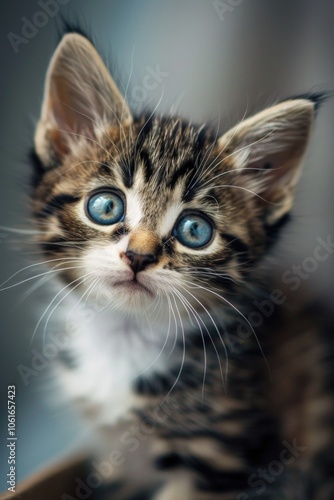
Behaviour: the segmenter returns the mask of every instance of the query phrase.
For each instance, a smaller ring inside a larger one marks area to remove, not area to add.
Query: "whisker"
[[[178,285],[187,293],[201,306],[208,316],[213,324],[215,329],[222,344],[225,353],[226,365],[226,383],[227,385],[228,365],[228,352],[224,341],[218,328],[218,327],[211,314],[208,310],[197,297],[184,287],[182,285]],[[211,339],[215,349],[216,351],[216,347],[213,341],[209,332],[208,332],[210,339]],[[220,360],[217,350],[216,353],[219,361],[220,369],[221,367]],[[225,383],[223,379],[224,384],[225,386]],[[227,387],[225,387],[226,391]]]
[[[145,374],[146,372],[150,370],[150,369],[160,358],[162,354],[166,347],[169,337],[171,325],[171,320],[170,307],[169,310],[169,318],[167,332],[163,345],[161,349],[155,358],[146,369],[142,370],[140,374],[141,375]],[[166,293],[167,301],[169,301],[169,298],[167,294]]]
[[[0,229],[1,230],[3,230],[9,232],[26,235],[29,235],[44,234],[36,230],[28,229],[24,229],[14,228],[6,226],[2,226],[1,224]]]
[[[277,203],[273,202],[270,201],[262,197],[262,196],[255,192],[249,189],[242,186],[226,184],[222,185],[211,186],[213,187],[211,188],[218,187],[222,189],[226,189],[233,188],[242,190],[247,192],[251,194],[260,199],[266,203],[272,205],[277,205]]]
[[[80,277],[74,280],[70,283],[66,285],[60,290],[57,293],[53,298],[47,307],[37,323],[32,335],[31,343],[32,343],[34,339],[40,325],[48,311],[59,295],[61,295],[63,291],[69,287],[74,283],[80,280],[82,280],[82,277]]]
[[[207,355],[204,337],[202,328],[195,314],[195,312],[193,308],[191,308],[191,304],[185,298],[176,288],[170,285],[175,294],[177,294],[179,298],[186,310],[189,318],[191,321],[190,313],[191,311],[199,328],[201,335],[202,342],[203,346],[204,358],[203,376],[202,387],[202,403],[204,400],[204,396],[205,384],[207,368]]]
[[[191,282],[187,282],[189,283],[196,286],[198,288],[203,289],[203,290],[212,294],[222,300],[226,303],[244,319],[250,328],[259,347],[261,353],[266,364],[268,372],[270,376],[271,380],[272,380],[271,370],[270,369],[269,364],[265,355],[262,347],[260,343],[257,335],[253,327],[249,321],[243,313],[233,304],[229,301],[223,296],[201,285],[197,285]]]
[[[17,301],[16,306],[22,305],[23,302],[37,290],[50,280],[52,277],[52,275],[48,276],[45,276],[43,277],[31,286],[29,287],[28,291],[23,294],[21,298]]]
[[[46,336],[46,332],[49,321],[52,315],[59,306],[67,297],[70,294],[78,287],[84,283],[89,276],[93,273],[88,273],[84,275],[84,276],[74,280],[62,289],[62,291],[71,286],[79,280],[81,280],[65,294],[52,310],[48,316],[48,317],[44,326],[43,333],[43,338],[44,340]]]
[[[204,175],[209,175],[214,168],[219,164],[215,165],[215,163],[228,147],[230,143],[231,143],[233,139],[239,131],[248,111],[248,104],[247,102],[246,108],[241,120],[237,126],[234,132],[231,136],[228,141],[219,153],[212,161],[205,170],[201,176],[202,177],[204,177]],[[218,130],[217,128],[217,132],[213,146],[215,146],[217,140]],[[223,161],[227,158],[225,158],[221,161]]]
[[[235,155],[236,155],[245,150],[248,149],[254,145],[259,143],[266,139],[268,137],[273,133],[275,132],[276,128],[269,132],[264,136],[257,140],[238,149],[234,151],[230,154],[222,159],[219,163],[218,163],[213,167],[215,168],[222,162],[227,160]],[[204,184],[203,182],[202,188],[203,188],[217,178],[227,174],[228,172],[220,172],[222,173],[218,174],[210,179],[208,179]],[[238,168],[240,169],[230,170],[229,172],[235,172],[239,170],[243,170],[244,171],[246,169],[242,169]],[[247,169],[252,169],[252,166],[251,168],[247,167]],[[260,170],[262,169],[257,169]]]
[[[41,273],[37,275],[26,279],[18,283],[2,288],[0,288],[0,292],[3,291],[13,288],[20,285],[37,278],[43,276],[50,274],[69,270],[78,269],[86,267],[87,266],[73,266],[71,267],[62,268],[58,269],[55,269]]]
[[[17,271],[6,280],[2,283],[0,284],[0,288],[1,290],[2,286],[9,282],[12,279],[20,273],[31,268],[42,265],[48,264],[52,262],[60,261],[62,262],[66,259],[62,258],[56,258],[58,259],[53,259],[31,264]]]
[[[180,322],[182,337],[182,346],[183,344],[182,356],[181,365],[177,376],[172,386],[166,395],[164,399],[164,401],[166,400],[177,384],[180,378],[183,368],[185,360],[185,353],[186,349],[185,340],[185,335],[184,326],[182,320],[182,319],[179,308],[177,304],[176,299],[174,294],[173,292],[172,296],[175,306]]]
[[[98,122],[88,115],[71,106],[67,103],[59,99],[60,102],[73,111],[78,114],[88,119],[95,126],[97,130],[103,133],[117,150],[118,154],[119,152],[117,147],[106,132],[104,128],[98,124]],[[116,119],[118,119],[114,111],[104,98],[104,97],[98,88],[94,88],[94,92],[96,92],[104,102],[106,105],[112,112]],[[108,154],[108,156],[114,159],[113,155],[104,148],[100,143],[89,137],[79,134],[82,137],[96,143],[98,145]],[[60,130],[61,131],[70,134],[74,133],[68,131]],[[87,83],[86,86],[90,86]]]
[[[182,295],[184,299],[188,304],[192,311],[194,315],[196,315],[203,325],[207,333],[212,344],[217,357],[221,377],[225,392],[227,392],[227,386],[228,364],[228,355],[226,347],[216,324],[210,314],[201,302],[192,294],[184,288],[182,288],[196,300],[207,313],[213,323],[216,330],[223,346],[225,352],[226,366],[226,383],[224,376],[220,358],[216,345],[205,323],[198,313],[189,301]],[[202,332],[202,328],[200,327],[203,345],[206,353],[204,337]],[[202,397],[205,395],[202,393]]]

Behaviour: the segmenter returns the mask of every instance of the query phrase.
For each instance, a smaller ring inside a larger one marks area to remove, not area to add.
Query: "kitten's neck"
[[[77,325],[78,334],[74,336],[71,348],[75,362],[74,368],[62,370],[64,385],[70,398],[77,401],[90,411],[93,407],[100,425],[110,425],[141,403],[141,399],[134,389],[138,381],[143,378],[154,380],[159,379],[159,375],[169,375],[171,388],[177,375],[187,363],[194,367],[197,363],[203,371],[203,348],[208,356],[212,350],[211,362],[220,364],[226,358],[225,345],[222,335],[227,325],[221,306],[219,310],[210,309],[210,318],[207,313],[193,315],[183,314],[182,310],[167,308],[162,303],[160,309],[129,313],[106,308],[100,309],[92,302],[89,307],[76,308],[75,317],[71,318]]]
[[[156,370],[155,358],[151,359],[155,352],[159,352],[159,369],[164,358],[171,359],[171,351],[177,351],[178,345],[181,349],[188,338],[207,336],[211,333],[218,336],[225,331],[228,326],[235,321],[235,310],[224,308],[219,304],[207,305],[205,309],[188,311],[178,306],[173,308],[167,303],[162,302],[158,307],[139,311],[134,311],[105,308],[100,308],[93,302],[88,309],[86,306],[78,310],[74,319],[80,326],[82,333],[75,343],[82,344],[91,343],[99,353],[102,349],[108,351],[119,352],[121,362],[129,362],[135,371],[138,364],[142,370],[144,363],[153,363]],[[122,357],[122,351],[127,354]]]
[[[86,308],[85,315],[76,314],[79,334],[74,337],[71,346],[71,350],[74,354],[76,365],[74,369],[62,370],[62,378],[69,397],[91,408],[97,408],[101,424],[114,422],[138,403],[137,398],[134,394],[133,387],[137,379],[142,376],[153,377],[157,374],[169,373],[171,364],[180,364],[182,359],[182,334],[178,324],[178,330],[167,317],[167,322],[162,315],[152,323],[152,317],[124,314],[118,311],[91,312],[89,316]],[[183,330],[185,336],[191,325],[183,324]]]

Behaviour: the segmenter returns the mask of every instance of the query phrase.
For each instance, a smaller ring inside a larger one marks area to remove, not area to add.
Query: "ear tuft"
[[[89,23],[86,18],[82,18],[76,15],[76,17],[70,16],[66,13],[66,17],[60,12],[57,16],[57,45],[59,45],[64,36],[68,34],[78,34],[85,38],[96,48],[95,38],[93,34],[93,31]]]
[[[315,107],[315,111],[316,115],[317,113],[324,102],[333,97],[333,92],[328,91],[318,92],[317,92],[313,91],[315,92],[310,92],[287,98],[283,101],[282,102],[294,100],[307,100],[313,103]]]

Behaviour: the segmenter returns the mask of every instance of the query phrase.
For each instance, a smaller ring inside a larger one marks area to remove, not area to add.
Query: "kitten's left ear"
[[[256,194],[256,203],[261,206],[266,224],[270,225],[275,223],[290,211],[293,201],[295,187],[299,178],[305,152],[309,139],[315,112],[316,103],[306,98],[299,98],[286,101],[269,108],[242,122],[230,130],[219,139],[219,148],[225,151],[229,164],[232,163],[241,184]]]
[[[118,126],[131,124],[132,118],[131,113],[127,104],[98,53],[90,42],[83,36],[72,33],[64,36],[52,57],[47,74],[42,112],[35,136],[35,143],[36,151],[45,167],[52,166],[52,163],[61,161],[75,143],[85,136],[89,140],[93,141],[97,139],[98,131],[106,124]]]

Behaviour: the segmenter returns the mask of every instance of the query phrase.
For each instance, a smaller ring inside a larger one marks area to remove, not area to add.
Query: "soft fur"
[[[248,118],[218,138],[214,130],[183,122],[179,117],[159,117],[154,113],[134,118],[93,45],[78,34],[65,35],[49,66],[41,118],[36,133],[35,146],[40,165],[33,195],[33,208],[40,243],[54,270],[58,268],[69,290],[78,291],[89,304],[103,303],[91,322],[84,320],[68,354],[74,362],[65,364],[62,371],[66,389],[106,434],[107,450],[112,451],[119,436],[128,458],[111,476],[113,499],[191,500],[264,498],[329,500],[334,490],[326,469],[329,463],[325,448],[314,446],[317,425],[308,411],[323,392],[323,379],[316,391],[306,390],[303,415],[298,404],[286,402],[284,390],[290,383],[298,389],[303,372],[312,369],[318,380],[323,351],[316,360],[305,357],[306,364],[292,370],[295,376],[286,385],[282,380],[294,361],[289,355],[282,365],[277,337],[289,343],[296,336],[295,355],[318,342],[320,351],[326,345],[321,328],[301,310],[293,318],[276,313],[257,330],[246,320],[260,283],[256,275],[257,262],[264,257],[290,212],[319,96],[291,98]],[[119,189],[126,202],[126,219],[112,226],[97,225],[86,216],[85,198],[101,186]],[[173,229],[182,212],[201,212],[212,221],[215,236],[207,246],[196,250],[185,247],[173,236]],[[279,457],[285,442],[295,441],[306,450],[300,459],[292,460],[273,481],[256,482],[258,468],[266,467]],[[155,262],[134,276],[126,253],[130,251],[142,255],[154,255]],[[134,425],[146,430],[138,450],[131,451],[127,434]],[[231,346],[231,336],[240,340]],[[237,337],[242,326],[244,338]],[[141,474],[135,473],[142,462]]]

